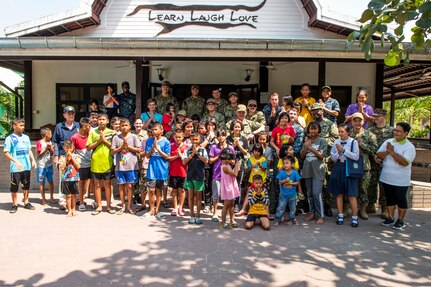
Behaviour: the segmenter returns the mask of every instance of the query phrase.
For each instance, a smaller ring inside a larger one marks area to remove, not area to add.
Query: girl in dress
[[[235,160],[235,154],[230,148],[226,148],[221,151],[220,158],[222,160],[221,173],[220,187],[221,199],[224,200],[223,208],[222,213],[222,227],[225,229],[238,227],[238,223],[234,219],[234,204],[235,198],[239,197],[240,193],[237,181],[236,179],[240,170],[240,162]],[[230,222],[229,225],[226,221],[226,216],[228,212],[230,216]]]

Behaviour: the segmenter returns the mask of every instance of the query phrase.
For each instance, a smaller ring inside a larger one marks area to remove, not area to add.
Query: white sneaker
[[[86,211],[86,205],[84,204],[80,204],[78,208],[79,211]]]

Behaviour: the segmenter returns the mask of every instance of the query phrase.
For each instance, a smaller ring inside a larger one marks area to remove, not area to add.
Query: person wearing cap
[[[257,111],[257,101],[253,99],[252,99],[248,101],[247,108],[248,111],[247,112],[246,118],[247,120],[257,122],[264,126],[266,125],[266,121],[265,116],[262,111]]]
[[[374,112],[372,107],[370,105],[366,104],[366,101],[368,97],[367,91],[362,89],[360,90],[359,90],[356,96],[356,103],[354,104],[350,104],[347,109],[345,116],[345,123],[347,123],[350,127],[354,126],[351,124],[352,116],[353,114],[358,112],[361,113],[364,118],[363,128],[367,129],[368,125],[368,122],[373,122],[373,116]]]
[[[382,161],[375,156],[371,161],[371,177],[369,187],[369,204],[367,209],[367,213],[376,213],[376,209],[375,204],[378,198],[379,205],[381,206],[381,218],[386,219],[388,215],[387,207],[386,202],[385,192],[381,184],[379,184],[379,179]],[[367,129],[367,130],[375,135],[377,140],[377,146],[380,147],[383,143],[385,141],[393,137],[393,127],[386,124],[387,111],[383,109],[376,108],[373,115],[374,125]]]
[[[222,114],[225,107],[229,105],[229,102],[221,97],[221,88],[213,88],[212,91],[212,98],[215,99],[216,107],[216,111]]]
[[[213,98],[209,98],[206,105],[207,111],[201,119],[201,122],[207,122],[213,119],[217,122],[217,126],[220,128],[224,128],[225,124],[225,117],[220,113],[216,111],[216,100]]]
[[[247,109],[245,105],[241,104],[239,104],[236,113],[236,118],[230,121],[226,124],[226,128],[231,131],[231,126],[234,121],[239,121],[243,126],[243,128],[240,135],[245,137],[250,141],[254,139],[256,135],[265,130],[265,126],[257,122],[247,120],[245,116],[246,116]]]
[[[301,105],[301,111],[299,115],[300,116],[304,118],[306,123],[306,127],[313,119],[313,118],[311,114],[311,106],[317,101],[312,97],[310,95],[311,91],[310,84],[306,83],[303,83],[300,90],[301,96],[295,99],[294,102],[296,103],[300,103]]]
[[[63,149],[64,140],[68,140],[75,134],[79,131],[79,123],[75,121],[75,110],[73,106],[65,106],[63,110],[63,116],[65,121],[57,124],[54,130],[52,141],[54,144],[54,153],[53,162],[56,166],[58,164],[59,156],[66,155],[65,151]],[[59,201],[60,209],[65,209],[65,205],[66,203],[65,198],[61,191],[61,186],[59,186]]]
[[[269,130],[272,131],[275,127],[277,124],[277,120],[283,108],[282,104],[280,102],[280,98],[278,94],[274,92],[275,93],[271,93],[270,98],[270,103],[266,104],[263,109],[262,112],[264,113],[266,121],[266,125],[269,126]]]
[[[119,103],[119,115],[125,118],[129,119],[129,122],[132,123],[134,122],[136,115],[135,113],[136,109],[136,95],[130,92],[130,87],[129,82],[125,81],[122,83],[122,87],[123,93],[119,94],[117,98],[117,99]]]
[[[357,201],[358,199],[359,210],[358,215],[364,220],[368,220],[368,215],[366,211],[369,203],[368,189],[370,181],[371,175],[371,165],[370,158],[374,157],[378,149],[376,136],[372,133],[368,131],[363,128],[364,118],[362,113],[358,112],[351,115],[351,123],[353,127],[350,131],[350,137],[356,139],[358,142],[360,150],[360,154],[362,155],[364,162],[364,173],[363,177],[359,180],[358,185],[358,189],[359,191]]]
[[[324,138],[327,141],[328,149],[325,154],[325,160],[327,168],[326,177],[328,182],[329,177],[331,173],[332,163],[329,156],[333,144],[339,137],[337,125],[333,122],[329,120],[324,117],[323,113],[324,105],[319,103],[314,103],[310,108],[314,121],[320,124],[321,130],[318,137]],[[323,191],[324,211],[325,216],[330,217],[332,216],[332,208],[331,210],[332,202],[332,194],[326,191],[326,189]]]
[[[161,83],[161,94],[155,97],[155,99],[157,106],[157,112],[161,114],[163,114],[166,112],[166,108],[168,104],[168,103],[172,103],[175,107],[175,110],[178,111],[179,109],[179,105],[178,101],[174,96],[170,94],[170,90],[171,84],[169,81],[166,80]]]
[[[205,105],[205,101],[199,94],[199,87],[196,85],[192,85],[191,88],[191,96],[185,99],[182,104],[182,109],[186,111],[187,115],[190,117],[195,114],[199,116],[200,117],[202,117],[204,110]]]
[[[236,92],[230,92],[228,98],[230,104],[226,105],[222,113],[225,117],[226,122],[228,122],[234,119],[235,117],[238,106],[238,96]]]
[[[337,100],[332,98],[331,99],[332,91],[332,90],[330,86],[326,86],[322,87],[321,92],[322,99],[320,99],[318,103],[323,104],[324,117],[328,119],[335,123],[337,123],[337,118],[339,114],[340,110],[340,106]]]

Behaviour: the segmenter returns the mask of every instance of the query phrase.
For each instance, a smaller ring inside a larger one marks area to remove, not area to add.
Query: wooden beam
[[[391,94],[390,111],[390,125],[393,126],[394,126],[394,122],[395,108],[395,97],[396,93],[394,89],[393,89]]]

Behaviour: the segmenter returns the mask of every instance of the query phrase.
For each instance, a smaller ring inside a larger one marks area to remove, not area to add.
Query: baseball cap
[[[193,85],[192,84],[191,89],[195,89],[195,88],[199,90],[199,86],[197,85]]]
[[[353,114],[352,115],[352,119],[356,118],[360,118],[360,119],[364,120],[364,118],[362,114],[358,112],[357,112]]]
[[[212,103],[212,104],[216,104],[216,100],[213,98],[208,98],[206,102],[207,104]]]
[[[63,110],[63,114],[64,113],[72,112],[75,113],[75,110],[73,106],[65,106]]]
[[[181,115],[185,117],[187,116],[187,114],[185,110],[180,110],[177,114],[177,115]]]
[[[247,109],[245,105],[241,104],[239,106],[238,104],[237,111],[238,112],[242,111],[243,112],[247,112]]]
[[[238,96],[236,92],[230,92],[228,96],[229,99],[231,96],[234,96],[238,98]]]
[[[383,109],[379,108],[376,108],[374,111],[373,117],[374,116],[385,116],[387,115],[387,111]]]
[[[311,110],[323,110],[323,104],[318,103],[314,103],[313,105],[312,103]]]
[[[161,85],[164,85],[171,86],[171,83],[169,81],[165,80],[161,82]]]
[[[323,86],[321,90],[322,91],[326,89],[329,89],[327,90],[332,91],[331,87],[327,85],[325,86]]]
[[[252,99],[250,100],[249,100],[247,105],[257,105],[257,101]]]

